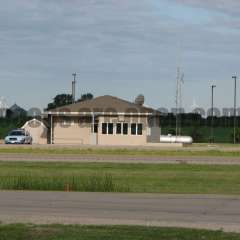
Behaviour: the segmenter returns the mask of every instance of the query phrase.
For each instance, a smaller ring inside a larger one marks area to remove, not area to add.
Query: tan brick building
[[[48,117],[50,137],[49,138],[49,143],[54,144],[74,144],[97,145],[113,145],[117,146],[130,145],[136,146],[141,145],[145,145],[150,142],[159,142],[161,130],[159,123],[159,112],[155,111],[140,104],[133,103],[111,96],[102,96],[94,99],[85,101],[54,109],[45,113],[45,117]]]

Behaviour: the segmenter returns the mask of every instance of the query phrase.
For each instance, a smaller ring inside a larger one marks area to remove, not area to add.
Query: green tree
[[[55,96],[52,103],[49,103],[48,106],[46,110],[50,110],[55,108],[60,107],[71,104],[73,102],[72,95],[70,94],[59,94]]]
[[[94,97],[92,93],[85,93],[87,94],[82,94],[80,99],[77,101],[79,102],[93,99]]]
[[[196,125],[192,127],[190,131],[190,136],[193,138],[194,142],[201,142],[203,139],[203,135],[199,129],[199,126]]]
[[[53,102],[49,103],[46,109],[46,110],[50,110],[55,108],[65,106],[73,103],[73,99],[71,94],[59,94],[54,97]],[[81,97],[77,102],[80,102],[93,99],[93,94],[89,93],[85,93],[87,94],[82,94]]]

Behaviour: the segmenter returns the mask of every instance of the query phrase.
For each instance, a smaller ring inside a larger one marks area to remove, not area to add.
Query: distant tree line
[[[234,121],[234,117],[227,116],[215,117],[213,119],[214,135],[212,140],[210,132],[211,133],[210,129],[212,125],[212,117],[205,118],[198,114],[192,113],[187,113],[183,114],[179,114],[178,119],[179,125],[181,129],[181,135],[187,135],[192,136],[195,142],[214,142],[233,143],[234,137],[233,133]],[[162,129],[162,134],[169,134],[176,135],[176,116],[173,114],[169,114],[160,117],[160,125]],[[240,144],[240,117],[237,117],[236,126],[236,142]]]
[[[10,111],[9,114],[7,114],[6,118],[0,118],[0,139],[4,138],[8,133],[10,131],[13,129],[17,128],[21,128],[25,123],[25,122],[29,120],[29,116],[28,118],[27,115],[24,115],[14,116]]]
[[[178,118],[181,126],[184,127],[189,127],[194,126],[198,127],[205,126],[211,127],[212,125],[212,117],[209,117],[205,118],[198,114],[194,113],[187,113],[183,114],[179,114]],[[213,117],[213,127],[233,127],[234,125],[234,117],[232,116],[222,116],[220,117]],[[160,119],[160,125],[163,127],[169,126],[172,127],[176,125],[176,118],[175,114],[169,113],[171,114],[161,116]],[[237,119],[236,124],[239,128],[240,126],[240,118],[239,116],[235,118]]]

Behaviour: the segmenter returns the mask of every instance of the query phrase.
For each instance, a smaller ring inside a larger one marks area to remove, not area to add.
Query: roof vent
[[[143,106],[145,101],[145,99],[144,95],[141,94],[137,96],[135,100],[135,104],[140,105],[138,106]]]

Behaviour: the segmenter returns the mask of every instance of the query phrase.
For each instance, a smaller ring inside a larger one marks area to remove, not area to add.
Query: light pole
[[[212,92],[211,103],[211,142],[214,142],[214,135],[213,131],[214,123],[214,88],[216,88],[216,85],[212,85],[211,88]]]
[[[237,80],[237,76],[233,76],[232,78],[234,79],[234,135],[233,133],[234,137],[234,144],[236,144],[236,106],[237,98],[236,94]]]
[[[73,76],[72,87],[72,102],[75,103],[76,99],[75,100],[76,96],[76,78],[77,74],[75,73],[74,73],[71,75]]]

